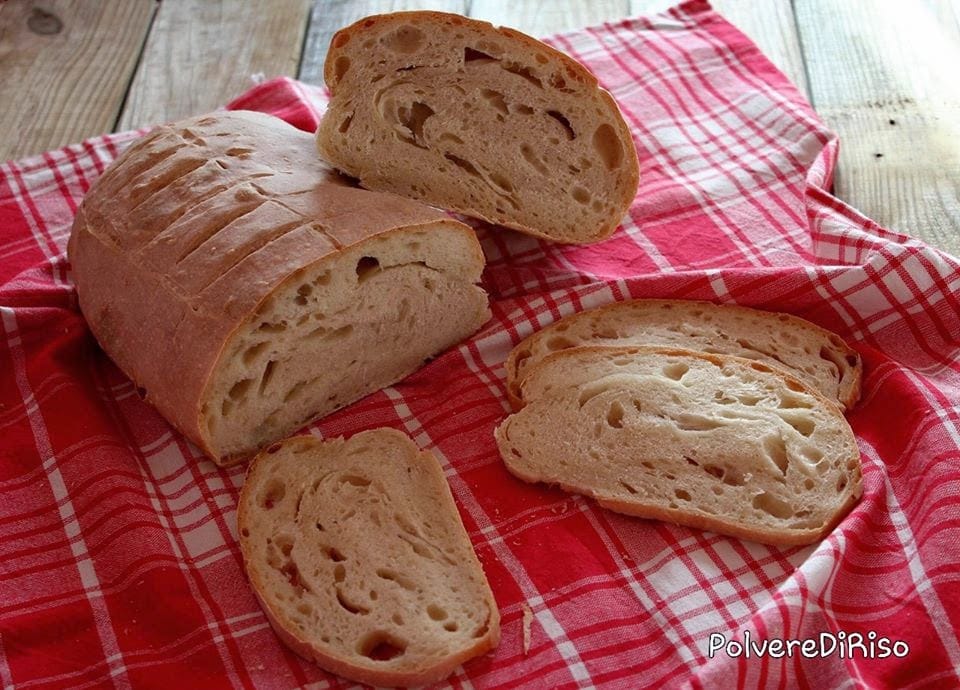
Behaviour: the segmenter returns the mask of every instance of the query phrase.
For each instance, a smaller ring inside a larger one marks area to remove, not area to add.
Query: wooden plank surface
[[[252,86],[254,74],[269,77],[296,74],[311,4],[309,0],[259,0],[162,0],[119,123],[118,129],[130,129],[206,112],[222,105]]]
[[[809,93],[802,52],[790,0],[712,0],[712,7],[753,40],[767,57],[805,94]],[[663,11],[676,4],[675,0],[630,0],[630,14],[635,15],[644,15]]]
[[[829,126],[841,136],[840,159],[835,181],[835,194],[881,224],[919,237],[956,255],[960,254],[960,76],[960,3],[943,0],[928,0],[906,3],[890,0],[796,0],[796,16],[811,82],[813,104]]]
[[[469,16],[516,29],[536,37],[544,37],[555,33],[572,30],[609,21],[621,19],[630,13],[630,0],[595,0],[591,2],[583,2],[579,0],[556,0],[552,2],[527,1],[504,2],[500,0],[472,0],[469,7]]]
[[[11,0],[0,4],[0,133],[0,161],[38,153],[112,130],[122,104],[155,9],[155,0],[102,0],[96,3],[85,0]]]
[[[323,64],[333,34],[338,30],[365,16],[396,11],[426,9],[466,14],[467,0],[316,0],[313,7],[299,71],[299,79],[310,84],[323,84]]]

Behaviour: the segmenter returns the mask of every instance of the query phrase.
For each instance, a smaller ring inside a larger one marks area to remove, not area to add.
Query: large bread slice
[[[603,506],[622,513],[663,520],[771,544],[806,544],[823,537],[846,513],[861,495],[860,457],[854,436],[840,409],[814,389],[759,362],[733,357],[654,348],[608,348],[584,347],[551,354],[529,372],[522,386],[526,407],[506,419],[496,432],[500,452],[510,472],[527,481],[551,483],[594,498]]]
[[[431,204],[559,242],[588,243],[604,239],[614,231],[637,192],[639,171],[635,147],[616,103],[588,70],[571,58],[522,33],[456,15],[436,12],[405,12],[365,18],[335,34],[325,62],[325,80],[333,96],[317,134],[320,151],[334,165],[358,179],[364,187],[403,194]]]
[[[442,679],[460,664],[495,647],[499,641],[499,613],[485,577],[465,531],[438,461],[399,431],[380,429],[323,442],[308,436],[293,437],[260,454],[251,465],[241,494],[238,518],[240,540],[249,579],[278,636],[297,653],[346,678],[377,685],[421,685]]]
[[[646,345],[686,349],[715,354],[726,354],[756,360],[798,378],[849,410],[855,405],[860,395],[862,367],[860,356],[837,335],[796,316],[731,305],[718,305],[706,301],[643,299],[615,303],[568,316],[530,335],[512,350],[506,362],[508,396],[515,410],[522,406],[521,387],[527,371],[552,352],[584,345],[621,347],[625,346]]]
[[[68,248],[83,314],[103,348],[166,418],[220,464],[248,458],[259,448],[336,409],[410,374],[429,358],[473,333],[489,316],[486,295],[477,285],[485,262],[473,230],[424,205],[393,195],[352,188],[316,158],[311,136],[265,114],[226,111],[160,127],[129,148],[91,188],[77,214]]]

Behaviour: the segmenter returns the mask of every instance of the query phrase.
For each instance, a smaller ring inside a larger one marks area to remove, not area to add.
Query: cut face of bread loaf
[[[590,243],[611,235],[637,192],[639,172],[635,147],[616,103],[582,64],[525,34],[456,15],[434,12],[405,12],[365,18],[335,34],[325,64],[325,80],[334,95],[318,131],[319,150],[334,165],[358,179],[367,188],[394,192],[561,243]]]
[[[495,647],[499,640],[499,613],[485,577],[465,531],[438,461],[397,430],[379,429],[323,442],[308,436],[293,437],[259,455],[251,466],[241,494],[238,519],[241,545],[248,576],[278,636],[297,653],[346,678],[377,685],[421,685],[442,679],[460,664]]]
[[[401,197],[352,188],[316,158],[311,137],[275,118],[256,113],[228,112],[195,118],[156,129],[125,152],[91,188],[76,217],[69,250],[82,311],[103,348],[167,418],[218,463],[241,460],[306,423],[409,375],[424,362],[474,332],[489,316],[485,293],[477,286],[485,261],[472,230],[435,210]]]
[[[512,350],[506,362],[508,395],[515,410],[522,406],[521,387],[527,372],[545,357],[554,352],[584,345],[618,347],[644,345],[679,348],[714,354],[725,354],[756,360],[796,377],[847,409],[855,405],[860,396],[862,368],[860,356],[837,335],[798,317],[732,305],[719,305],[702,301],[648,299],[619,302],[571,315],[530,335]]]
[[[506,419],[496,432],[500,453],[510,471],[525,481],[550,483],[594,498],[603,506],[622,513],[667,521],[770,544],[808,544],[826,535],[862,495],[860,457],[854,436],[839,408],[814,389],[759,362],[734,357],[652,348],[607,348],[585,347],[552,354],[531,369],[523,384],[524,408]]]

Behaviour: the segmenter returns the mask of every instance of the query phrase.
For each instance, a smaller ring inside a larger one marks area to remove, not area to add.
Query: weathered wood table
[[[666,8],[671,0],[438,0],[423,2],[401,0],[0,0],[0,161],[33,154],[108,131],[135,128],[213,109],[250,87],[252,75],[291,75],[312,83],[322,83],[322,63],[332,32],[364,15],[387,11],[424,8],[452,11],[510,26],[537,36]],[[883,225],[916,236],[955,254],[960,254],[960,24],[959,0],[761,0],[715,0],[713,6],[751,37],[807,95],[826,122],[841,136],[841,152],[834,192]]]

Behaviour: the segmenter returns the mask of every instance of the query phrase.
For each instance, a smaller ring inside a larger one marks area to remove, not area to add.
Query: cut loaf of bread
[[[435,210],[399,196],[352,188],[316,158],[311,136],[271,116],[248,112],[221,112],[159,127],[123,153],[90,189],[77,214],[68,248],[83,314],[101,345],[157,410],[220,464],[243,459],[308,422],[407,376],[428,359],[471,334],[489,318],[486,295],[477,285],[485,262],[473,230]]]
[[[796,316],[731,305],[719,305],[704,301],[641,299],[614,303],[568,316],[530,335],[512,350],[505,364],[508,396],[515,410],[522,406],[521,387],[527,371],[551,353],[584,345],[617,347],[643,345],[688,349],[713,354],[726,354],[759,361],[802,380],[848,410],[855,405],[860,395],[862,367],[860,356],[837,335]]]
[[[551,354],[530,370],[522,386],[526,406],[503,422],[496,432],[500,453],[511,473],[526,481],[553,483],[569,491],[593,497],[603,506],[625,514],[658,519],[770,544],[807,544],[821,538],[835,526],[862,494],[860,458],[855,438],[840,409],[811,387],[762,363],[735,357],[666,349],[584,347]]]
[[[517,31],[451,14],[423,11],[371,16],[335,33],[325,63],[325,79],[333,97],[317,131],[320,151],[331,163],[359,180],[364,187],[398,193],[537,236],[564,243],[589,243],[605,239],[614,231],[637,192],[639,170],[634,142],[615,102],[586,68],[565,54]]]
[[[245,566],[253,588],[278,636],[297,653],[346,678],[376,685],[420,685],[441,680],[462,663],[495,647],[499,641],[499,614],[488,583],[463,526],[438,461],[397,430],[379,429],[322,442],[310,436],[295,437],[273,446],[253,461],[240,496],[238,523]]]

